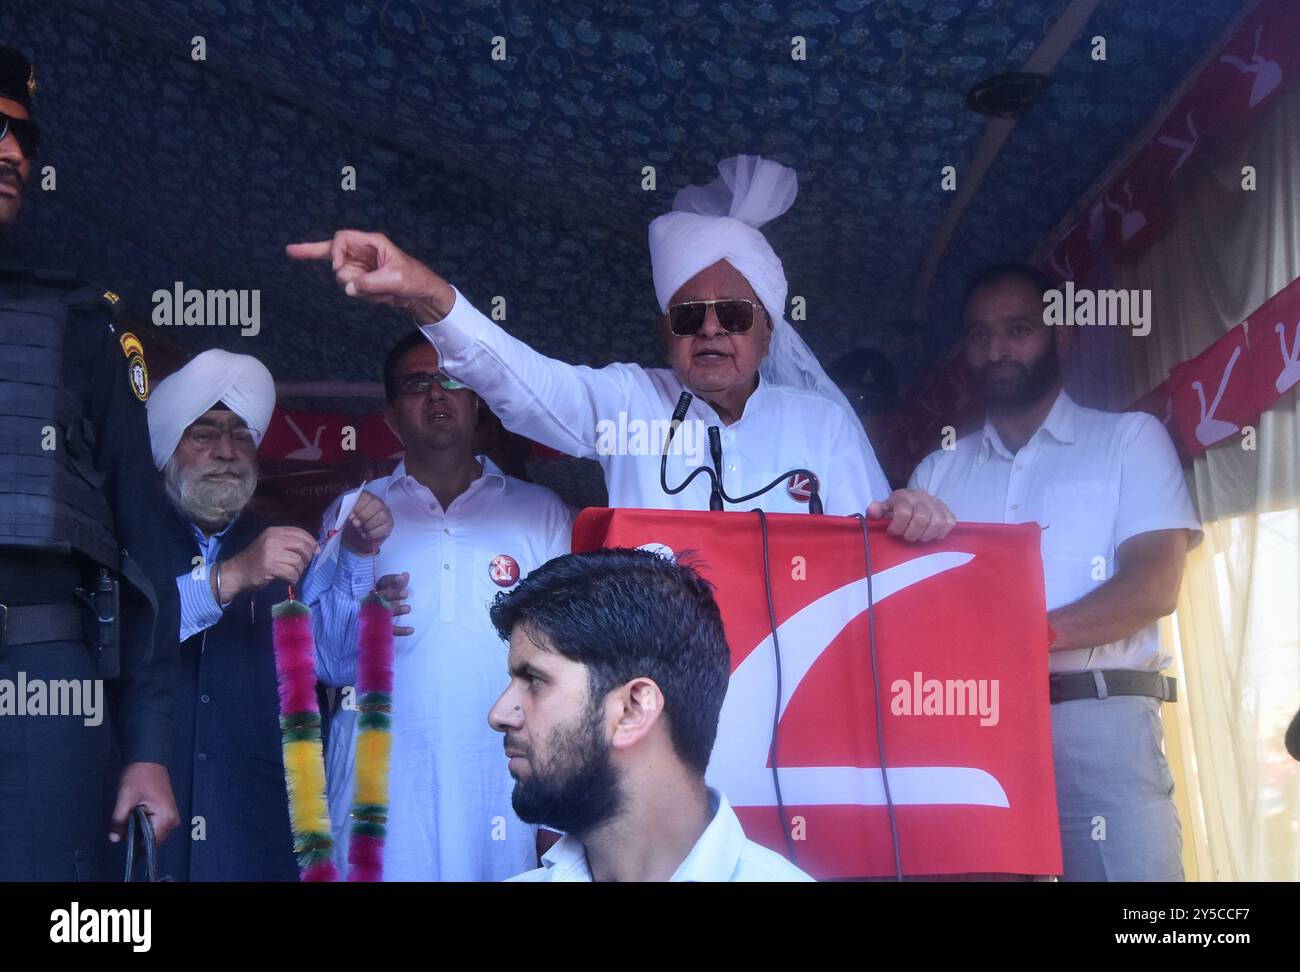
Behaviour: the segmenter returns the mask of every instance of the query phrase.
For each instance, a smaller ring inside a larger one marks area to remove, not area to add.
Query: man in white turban
[[[343,229],[327,241],[289,245],[291,258],[328,260],[346,294],[407,310],[439,350],[446,371],[475,390],[510,430],[569,454],[598,460],[604,470],[611,507],[706,509],[711,489],[704,476],[674,495],[662,488],[660,465],[668,422],[684,390],[694,397],[669,451],[667,482],[674,489],[703,457],[703,429],[717,426],[722,449],[721,486],[730,497],[745,497],[775,480],[777,487],[731,508],[803,512],[815,487],[828,514],[891,516],[890,532],[914,541],[944,536],[955,522],[944,504],[917,489],[889,492],[886,479],[851,408],[784,317],[787,288],[782,265],[757,227],[789,209],[798,190],[794,171],[768,160],[744,155],[719,164],[720,180],[678,192],[673,210],[650,224],[651,259],[669,370],[617,363],[600,369],[570,365],[540,355],[481,315],[454,287],[381,235]]]
[[[160,529],[167,530],[181,606],[181,702],[172,757],[168,765],[185,833],[160,847],[162,871],[177,880],[295,881],[298,876],[283,773],[271,609],[300,578],[318,550],[313,535],[296,527],[268,523],[245,510],[258,483],[257,449],[267,429],[275,404],[274,382],[266,367],[250,356],[209,349],[159,384],[147,404],[152,453],[173,509],[160,516]],[[341,534],[344,548],[329,596],[348,603],[370,590],[369,554],[390,535],[392,521],[385,504],[372,494],[362,493]]]

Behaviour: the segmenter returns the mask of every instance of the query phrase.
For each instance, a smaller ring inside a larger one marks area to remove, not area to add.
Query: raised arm
[[[510,430],[572,455],[596,459],[597,421],[627,407],[631,366],[614,365],[603,369],[575,366],[541,355],[482,315],[452,285],[380,234],[341,229],[329,241],[289,244],[286,252],[295,259],[329,261],[338,283],[349,296],[389,306],[409,314],[439,351],[443,369],[474,390]]]

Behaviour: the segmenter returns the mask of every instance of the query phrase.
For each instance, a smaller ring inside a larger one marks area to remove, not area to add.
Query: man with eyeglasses
[[[331,240],[289,245],[291,258],[330,261],[336,279],[348,295],[393,306],[410,313],[439,350],[447,372],[475,388],[508,429],[571,455],[599,460],[604,471],[611,507],[708,509],[709,481],[702,477],[672,496],[660,485],[661,437],[639,450],[634,436],[623,450],[602,444],[602,429],[641,422],[665,429],[684,389],[695,395],[684,418],[699,430],[716,425],[722,448],[722,488],[734,498],[753,493],[775,480],[775,489],[730,508],[806,512],[815,487],[827,513],[891,517],[890,532],[914,541],[943,537],[955,522],[945,505],[920,490],[891,491],[852,408],[783,316],[787,287],[781,263],[757,227],[789,209],[797,190],[794,171],[764,158],[743,156],[720,163],[721,179],[706,187],[688,187],[678,194],[672,212],[659,217],[650,226],[651,262],[670,370],[618,363],[599,369],[573,366],[538,354],[478,313],[454,287],[381,235],[342,229]],[[675,487],[690,473],[689,450],[669,447],[667,481]],[[781,475],[799,467],[814,475]]]
[[[166,764],[173,688],[157,664],[176,651],[176,596],[153,521],[163,499],[151,467],[144,405],[149,389],[142,346],[135,337],[112,326],[114,296],[89,288],[72,273],[35,269],[20,250],[17,262],[0,262],[0,690],[0,881],[106,880],[109,841],[121,838],[131,811],[143,806],[159,839],[165,839],[178,820]],[[35,69],[18,50],[0,46],[0,245],[10,252],[11,237],[33,169],[40,133],[31,115],[37,86]],[[81,688],[81,697],[55,712],[11,707],[13,687],[22,684],[52,693]],[[109,777],[116,762],[124,767],[115,782]]]
[[[298,527],[270,524],[247,510],[259,477],[257,451],[275,405],[275,387],[269,371],[256,358],[215,349],[200,354],[157,386],[148,406],[153,461],[162,477],[171,510],[157,518],[170,543],[170,565],[180,602],[180,697],[174,753],[169,765],[185,832],[160,849],[163,873],[178,881],[296,881],[298,876],[284,779],[271,610],[300,580],[317,551],[316,539]],[[352,604],[370,589],[369,553],[386,539],[393,523],[383,502],[366,493],[353,509],[341,533],[342,551],[332,587],[321,595],[330,604]]]
[[[391,475],[366,484],[362,496],[372,492],[392,510],[393,532],[374,560],[381,587],[397,588],[399,631],[395,649],[388,820],[383,865],[384,881],[499,881],[538,865],[538,828],[520,821],[511,804],[513,781],[501,756],[500,741],[483,716],[507,685],[506,652],[488,616],[489,602],[535,568],[570,549],[571,512],[550,490],[505,475],[488,457],[475,454],[475,433],[483,406],[475,393],[443,371],[435,348],[415,330],[394,345],[384,363],[385,418],[404,446],[404,456]],[[340,707],[332,722],[327,758],[328,795],[339,867],[346,869],[349,811],[354,785],[354,712]],[[346,686],[356,683],[356,610],[341,616],[323,604],[326,621],[317,639],[318,676],[329,685]],[[328,563],[324,559],[308,578],[305,597],[312,599]]]

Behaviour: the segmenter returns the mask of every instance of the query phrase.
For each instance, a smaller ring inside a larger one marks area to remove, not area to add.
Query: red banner
[[[904,872],[910,875],[973,873],[1057,874],[1061,869],[1048,696],[1046,615],[1037,525],[960,525],[943,541],[923,545],[901,542],[873,525],[869,533],[879,686],[872,679],[863,533],[859,521],[849,518],[773,514],[767,517],[770,574],[781,661],[782,703],[776,757],[787,825],[802,869],[819,878],[894,874],[893,855],[876,729],[878,714]],[[778,673],[766,595],[762,531],[757,514],[587,509],[574,526],[574,550],[650,546],[694,564],[714,584],[732,653],[732,676],[707,779],[728,795],[750,838],[784,853],[787,842],[776,803],[770,755]]]
[[[1147,411],[1163,421],[1183,456],[1193,456],[1220,442],[1240,442],[1240,433],[1300,381],[1300,278],[1274,295],[1246,319],[1198,355],[1173,367],[1167,380],[1130,406],[1131,410]]]
[[[1300,5],[1295,0],[1262,0],[1243,20],[1218,53],[1195,78],[1148,143],[1137,151],[1084,214],[1051,250],[1046,265],[1063,280],[1083,281],[1101,253],[1126,260],[1158,236],[1168,224],[1165,214],[1169,208],[1171,188],[1187,163],[1216,139],[1256,124],[1287,77],[1292,77],[1300,66]]]
[[[279,462],[300,463],[307,467],[332,466],[355,461],[359,458],[354,446],[346,450],[345,429],[351,426],[349,418],[339,413],[298,411],[276,408],[260,448],[263,461],[271,463]]]

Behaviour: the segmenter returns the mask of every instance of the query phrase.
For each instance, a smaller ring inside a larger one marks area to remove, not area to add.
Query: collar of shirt
[[[1075,442],[1075,423],[1078,407],[1063,388],[1048,414],[1029,441],[1045,432],[1064,445]],[[994,451],[1007,460],[1015,459],[1003,443],[990,417],[986,417],[978,460],[981,465],[986,462]]]
[[[757,386],[746,400],[739,418],[729,427],[724,424],[715,409],[699,394],[688,388],[677,379],[682,391],[690,391],[694,399],[687,414],[698,410],[703,413],[705,420],[711,423],[715,422],[723,429],[734,428],[748,416],[761,413],[765,407],[764,403],[770,395],[770,387],[759,373],[757,381]]]
[[[483,488],[490,484],[503,489],[506,484],[506,476],[492,460],[485,455],[476,455],[475,459],[481,463],[482,471],[479,477],[470,484],[470,486],[462,496],[468,495],[472,491]],[[404,456],[390,475],[386,489],[400,488],[409,492],[417,490],[429,493],[428,489],[407,472]]]
[[[238,517],[235,517],[225,528],[207,537],[200,528],[191,521],[186,520],[199,546],[200,551],[204,556],[206,560],[210,561],[215,558],[220,547],[222,538],[232,528]]]
[[[712,819],[691,850],[670,878],[670,882],[728,882],[736,870],[747,842],[741,825],[724,794],[712,788],[707,788],[710,809],[714,812]],[[554,844],[540,860],[550,872],[548,878],[553,881],[592,881],[584,844],[573,835],[566,835]]]

